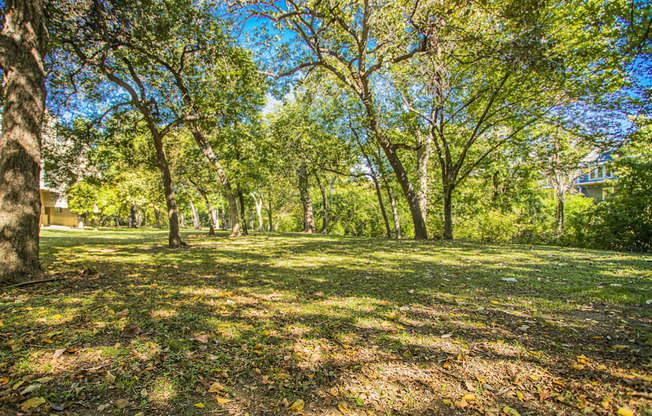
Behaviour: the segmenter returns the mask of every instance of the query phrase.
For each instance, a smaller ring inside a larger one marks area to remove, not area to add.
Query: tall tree
[[[399,154],[400,149],[416,150],[416,148],[392,141],[383,126],[377,94],[378,75],[384,69],[410,59],[425,50],[427,37],[415,30],[410,19],[417,11],[420,2],[394,3],[389,6],[369,0],[361,0],[342,3],[335,1],[302,1],[281,3],[260,2],[252,6],[253,13],[266,17],[277,23],[279,29],[292,31],[300,43],[296,49],[299,55],[298,59],[290,69],[277,75],[290,75],[299,71],[320,68],[332,74],[358,99],[365,112],[366,122],[375,140],[381,147],[402,189],[412,216],[416,239],[426,239],[428,235],[417,192]]]
[[[0,34],[0,64],[5,82],[3,94],[2,131],[0,139],[0,284],[23,282],[42,275],[39,257],[39,224],[41,207],[39,186],[40,172],[41,134],[46,95],[44,63],[48,39],[42,0],[4,0],[4,25]]]

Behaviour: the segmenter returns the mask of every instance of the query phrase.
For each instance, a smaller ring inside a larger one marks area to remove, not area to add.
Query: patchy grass
[[[62,231],[42,230],[42,255],[45,268],[61,281],[9,290],[0,295],[0,414],[14,414],[32,397],[46,400],[27,413],[76,415],[141,414],[332,415],[497,415],[515,411],[523,415],[615,414],[624,407],[640,414],[652,414],[652,325],[652,257],[588,250],[485,244],[399,241],[291,234],[259,233],[240,239],[185,233],[189,248],[165,249],[165,231]]]

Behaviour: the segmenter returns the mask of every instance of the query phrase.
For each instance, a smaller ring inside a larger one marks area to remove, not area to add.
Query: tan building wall
[[[79,222],[78,215],[71,212],[67,205],[67,201],[57,193],[49,190],[42,189],[40,190],[41,202],[41,225],[44,226],[55,225],[71,227],[77,227]]]

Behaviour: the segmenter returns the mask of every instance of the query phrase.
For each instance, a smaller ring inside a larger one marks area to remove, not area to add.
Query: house
[[[40,192],[41,206],[41,211],[40,222],[41,226],[49,226],[54,225],[72,227],[77,227],[79,224],[79,220],[78,215],[71,212],[68,204],[67,197],[56,190],[47,187],[41,182]]]
[[[613,160],[609,153],[602,153],[597,150],[594,150],[582,160],[582,172],[575,180],[573,186],[577,191],[587,197],[591,198],[596,202],[605,199],[608,195],[614,191],[615,186],[614,182],[616,178],[614,176],[609,165]]]

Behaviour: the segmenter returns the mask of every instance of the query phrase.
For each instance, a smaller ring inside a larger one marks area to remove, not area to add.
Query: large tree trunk
[[[316,233],[316,226],[314,220],[313,207],[309,187],[308,174],[306,164],[302,163],[299,168],[298,174],[299,178],[299,184],[300,196],[303,209],[304,219],[304,227],[303,232],[308,233]]]
[[[245,206],[243,193],[240,187],[238,185],[237,190],[238,196],[240,204],[240,208],[242,221],[242,234],[244,235],[248,235],[247,224],[245,214]]]
[[[5,16],[4,29],[0,35],[0,66],[4,72],[4,104],[2,116],[2,134],[0,140],[0,285],[14,284],[36,279],[42,275],[39,257],[39,240],[41,204],[40,197],[40,170],[41,130],[45,107],[46,90],[43,62],[47,44],[47,33],[41,0],[5,0],[4,9]]]
[[[323,234],[328,234],[328,196],[320,179],[318,174],[315,171],[314,175],[316,179],[322,196],[323,206],[323,214],[322,227],[320,233]]]
[[[445,184],[443,189],[444,197],[444,240],[453,240],[453,231],[452,208],[452,202],[454,186],[450,184]]]
[[[189,204],[191,209],[193,226],[195,229],[199,230],[201,229],[201,225],[199,216],[198,211],[192,200],[192,199],[189,198]]]
[[[392,168],[407,200],[414,226],[415,235],[415,239],[427,239],[427,230],[420,206],[419,199],[399,157],[396,150],[396,146],[390,142],[383,132],[377,117],[372,101],[368,86],[367,85],[362,99],[366,112],[368,121],[375,140],[380,145]]]
[[[168,239],[170,247],[178,247],[185,244],[181,240],[177,206],[174,189],[172,184],[172,180],[162,139],[159,134],[150,128],[153,137],[157,155],[156,164],[160,171],[163,182],[169,221],[169,234]]]
[[[226,173],[215,154],[210,144],[206,139],[201,131],[197,127],[193,126],[191,129],[195,141],[206,157],[215,168],[223,188],[229,205],[230,213],[230,221],[229,221],[232,231],[230,235],[233,237],[241,235],[239,218],[237,205],[231,186],[230,181]]]

